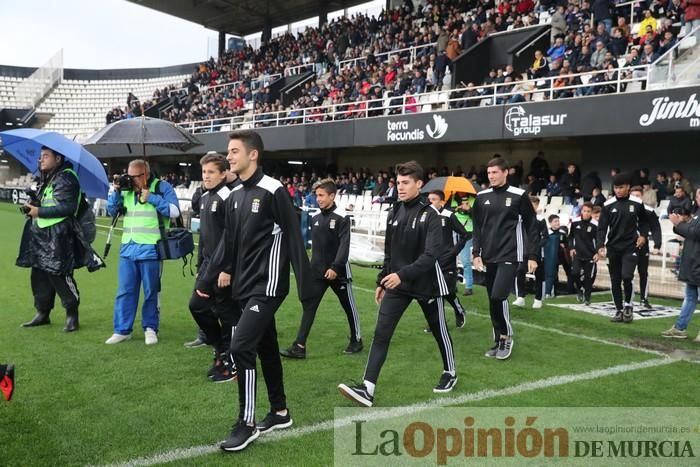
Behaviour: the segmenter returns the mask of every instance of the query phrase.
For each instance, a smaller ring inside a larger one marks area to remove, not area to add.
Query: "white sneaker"
[[[534,300],[532,307],[534,309],[540,309],[543,307],[543,303],[542,300]]]
[[[158,338],[156,333],[153,329],[149,328],[146,328],[145,333],[145,344],[148,345],[153,345],[158,343]]]
[[[512,303],[514,306],[523,307],[525,306],[525,300],[523,297],[519,297]]]
[[[128,340],[131,339],[131,334],[125,335],[118,334],[114,333],[110,338],[105,341],[105,344],[117,344]]]

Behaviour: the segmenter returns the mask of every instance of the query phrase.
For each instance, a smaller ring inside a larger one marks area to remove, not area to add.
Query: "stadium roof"
[[[199,24],[209,29],[242,36],[262,31],[270,17],[272,28],[317,16],[323,10],[330,12],[368,2],[366,0],[128,0],[128,1]]]

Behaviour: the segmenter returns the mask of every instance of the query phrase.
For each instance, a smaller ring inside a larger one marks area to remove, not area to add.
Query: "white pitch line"
[[[436,398],[407,406],[382,409],[369,410],[361,414],[336,420],[328,420],[311,425],[274,432],[260,437],[257,443],[265,443],[297,438],[310,434],[331,430],[335,427],[349,426],[354,420],[378,420],[399,417],[431,409],[458,405],[490,399],[521,394],[527,392],[555,387],[572,383],[587,381],[643,369],[651,368],[670,364],[676,361],[670,358],[658,358],[635,363],[623,364],[581,373],[550,377],[523,383],[499,389],[489,389],[448,398]],[[126,467],[149,466],[195,458],[219,452],[218,445],[203,445],[194,447],[177,449],[147,457],[138,458],[121,463],[110,464],[106,467]]]
[[[586,340],[602,344],[619,347],[627,349],[646,353],[659,356],[666,356],[666,354],[662,352],[622,343],[611,341],[596,337],[580,334],[571,333],[554,328],[547,327],[515,319],[511,319],[511,322],[518,325],[564,336]],[[471,315],[486,319],[490,319],[490,317],[484,314],[478,312],[466,310],[467,317]],[[353,286],[353,289],[374,294],[374,290]]]

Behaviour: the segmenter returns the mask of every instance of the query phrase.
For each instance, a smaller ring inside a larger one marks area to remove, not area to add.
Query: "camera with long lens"
[[[40,202],[37,191],[31,188],[26,188],[24,191],[28,199],[28,204],[33,206],[40,207]],[[22,206],[18,209],[25,215],[29,214],[29,208],[26,206]]]
[[[133,178],[126,174],[123,174],[118,177],[117,182],[119,186],[119,190],[122,191],[134,191]]]

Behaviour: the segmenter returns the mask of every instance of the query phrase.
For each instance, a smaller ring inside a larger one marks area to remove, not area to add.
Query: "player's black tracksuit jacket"
[[[190,299],[189,308],[201,331],[204,335],[205,341],[213,346],[219,354],[229,349],[232,329],[236,324],[240,315],[240,310],[232,299],[230,287],[219,289],[215,279],[210,286],[214,295],[210,298],[202,298],[194,291]],[[231,186],[224,182],[210,190],[204,191],[199,199],[199,205],[197,210],[200,214],[200,234],[198,247],[197,270],[202,271],[206,270],[224,232],[226,211],[225,203],[231,193]]]
[[[633,290],[632,282],[639,253],[636,247],[636,242],[639,236],[647,237],[649,230],[646,211],[641,199],[634,197],[621,198],[613,197],[604,203],[599,220],[596,245],[600,249],[603,245],[607,248],[608,265],[611,281],[611,288],[617,311],[622,310],[625,304],[631,305]],[[624,304],[622,295],[623,284],[624,286]]]
[[[379,274],[377,283],[381,287],[381,280],[389,274],[397,273],[402,283],[394,289],[387,289],[380,304],[373,342],[370,351],[364,377],[365,380],[376,383],[382,366],[387,356],[389,344],[400,318],[412,300],[416,299],[422,310],[439,348],[445,372],[455,373],[454,358],[452,344],[445,321],[443,296],[449,294],[439,262],[445,248],[453,246],[444,244],[440,216],[437,210],[418,196],[410,201],[396,203],[388,214],[385,242],[385,256],[382,270]]]
[[[590,301],[593,281],[596,271],[596,265],[592,258],[597,254],[597,224],[593,219],[585,220],[579,218],[572,222],[568,238],[568,243],[569,249],[576,251],[572,261],[572,274],[574,281],[575,288],[579,290],[583,289],[584,298]]]
[[[225,232],[209,266],[198,278],[197,286],[200,291],[210,291],[212,282],[223,271],[231,274],[232,297],[241,304],[242,313],[231,340],[231,354],[238,370],[240,414],[239,418],[248,423],[255,423],[256,374],[256,353],[260,358],[272,411],[287,408],[274,316],[289,291],[290,260],[294,268],[299,298],[303,300],[309,297],[304,285],[310,274],[309,262],[304,247],[298,218],[289,195],[280,182],[266,175],[259,168],[252,176],[234,188],[226,203],[226,215]]]
[[[518,265],[528,259],[538,261],[540,248],[536,214],[527,194],[524,190],[506,184],[499,187],[489,188],[478,193],[472,211],[474,221],[473,256],[480,257],[486,268],[486,285],[490,300],[490,312],[492,321],[494,338],[497,343],[501,336],[513,336],[513,331],[510,322],[508,296],[515,281]]]
[[[330,208],[321,210],[311,218],[312,238],[311,279],[303,286],[313,291],[313,298],[303,301],[303,315],[295,343],[304,345],[307,339],[320,303],[328,287],[332,289],[338,298],[348,320],[351,338],[359,341],[361,337],[359,315],[352,290],[352,276],[349,261],[351,226],[350,218],[333,204]],[[331,268],[337,275],[335,280],[328,280],[323,276]]]

